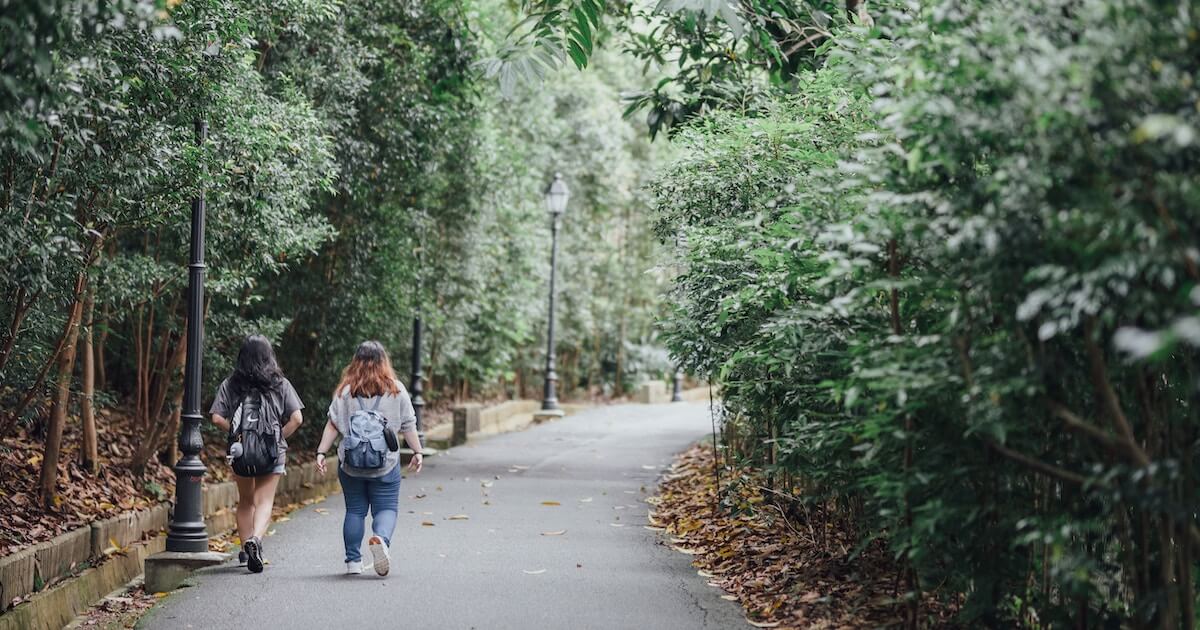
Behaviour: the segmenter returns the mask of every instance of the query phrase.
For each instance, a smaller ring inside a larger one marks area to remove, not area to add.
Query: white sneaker
[[[368,542],[369,547],[374,559],[374,567],[377,574],[381,576],[387,576],[390,566],[390,558],[387,546],[379,536],[372,536]]]
[[[363,567],[361,561],[354,561],[350,562],[346,562],[346,575],[358,575],[363,573]]]

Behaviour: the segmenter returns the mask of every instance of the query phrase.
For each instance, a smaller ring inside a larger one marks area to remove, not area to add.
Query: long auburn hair
[[[400,393],[396,376],[385,349],[379,341],[369,340],[361,343],[356,350],[353,359],[343,370],[341,379],[332,394],[336,398],[344,395],[348,386],[350,396],[367,398],[389,394],[396,395]]]
[[[252,335],[245,338],[240,348],[235,366],[229,378],[230,386],[235,397],[239,397],[252,390],[263,392],[277,389],[283,382],[284,376],[278,364],[269,340],[261,335]]]

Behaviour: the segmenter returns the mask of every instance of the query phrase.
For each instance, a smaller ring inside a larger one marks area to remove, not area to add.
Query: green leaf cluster
[[[665,328],[673,352],[689,369],[718,378],[727,410],[726,443],[733,460],[766,468],[797,515],[890,544],[916,620],[923,597],[937,597],[967,625],[1193,627],[1196,617],[1200,492],[1196,323],[1200,224],[1200,160],[1199,15],[1185,4],[1145,0],[1036,2],[913,2],[875,16],[880,37],[843,33],[826,67],[801,79],[801,96],[782,96],[761,113],[713,113],[680,130],[680,156],[655,184],[663,241],[675,243],[680,267]]]

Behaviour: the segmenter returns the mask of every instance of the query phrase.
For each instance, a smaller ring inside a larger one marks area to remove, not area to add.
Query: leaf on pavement
[[[546,572],[546,569],[542,568],[544,569],[530,570],[523,570],[523,573],[533,575],[541,574]]]
[[[314,511],[319,514],[325,515],[329,515],[329,510],[324,508],[316,508]]]
[[[543,536],[560,536],[566,533],[565,528],[564,530],[548,531],[540,533]]]
[[[436,524],[430,521],[422,521],[421,526],[432,527]]]
[[[469,516],[465,514],[458,514],[450,516],[445,520],[469,520]]]
[[[544,506],[559,506],[562,504],[558,501],[548,500],[547,501],[543,501],[540,503]]]

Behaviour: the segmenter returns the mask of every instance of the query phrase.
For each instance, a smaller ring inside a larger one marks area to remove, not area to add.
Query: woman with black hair
[[[272,469],[257,476],[244,476],[234,473],[238,490],[237,525],[247,566],[251,572],[258,573],[263,570],[262,539],[270,525],[274,498],[280,477],[285,473],[287,439],[301,425],[303,404],[295,390],[279,368],[269,340],[261,335],[251,335],[243,342],[232,374],[221,383],[210,411],[214,423],[226,432],[237,431],[243,415],[253,421],[263,418],[274,424],[271,428],[278,446],[278,456]]]

